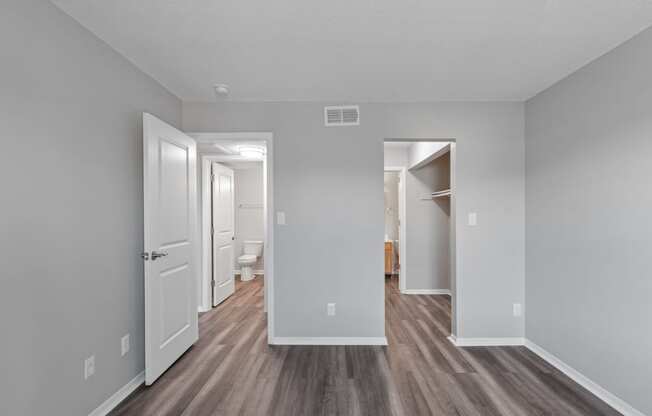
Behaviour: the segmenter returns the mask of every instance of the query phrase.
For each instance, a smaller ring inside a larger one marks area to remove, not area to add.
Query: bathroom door
[[[234,171],[219,163],[212,163],[212,235],[213,245],[212,256],[213,260],[212,287],[212,302],[215,307],[235,292],[234,268],[234,190]]]

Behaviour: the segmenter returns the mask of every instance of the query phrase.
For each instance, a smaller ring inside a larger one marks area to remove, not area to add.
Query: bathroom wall
[[[243,254],[243,241],[248,240],[264,240],[264,212],[263,208],[264,198],[264,183],[263,166],[262,162],[252,162],[250,163],[240,163],[233,167],[234,171],[235,223],[235,247],[234,270],[239,271],[240,267],[237,261],[237,257]],[[253,270],[258,271],[262,271],[264,267],[264,262],[262,254]]]

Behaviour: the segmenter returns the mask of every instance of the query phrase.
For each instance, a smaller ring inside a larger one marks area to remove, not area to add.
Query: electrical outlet
[[[283,212],[279,211],[278,213],[277,211],[277,224],[280,225],[286,225],[286,219],[285,212]]]
[[[94,375],[95,371],[95,358],[93,354],[92,356],[88,357],[84,362],[84,378],[85,380]]]
[[[121,356],[124,356],[130,349],[130,337],[128,333],[121,338]]]
[[[328,303],[327,306],[327,315],[329,316],[333,316],[336,314],[336,310],[335,308],[336,304],[334,303]]]
[[[475,212],[470,212],[468,215],[468,225],[471,226],[476,226],[477,224],[477,213]]]
[[[513,306],[513,313],[514,317],[520,317],[522,314],[522,305],[519,303],[514,303]]]

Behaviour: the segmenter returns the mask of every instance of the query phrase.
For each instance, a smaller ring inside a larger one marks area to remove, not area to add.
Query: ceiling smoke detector
[[[229,95],[230,89],[229,91],[229,86],[225,84],[215,84],[214,87],[215,93],[218,98],[225,98]]]

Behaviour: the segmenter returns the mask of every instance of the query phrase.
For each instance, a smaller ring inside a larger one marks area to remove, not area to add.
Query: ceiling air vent
[[[359,106],[328,106],[324,108],[325,122],[325,126],[352,126],[360,124],[359,117]]]

